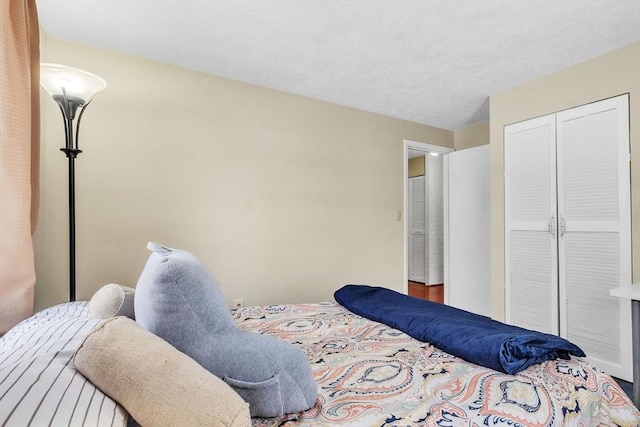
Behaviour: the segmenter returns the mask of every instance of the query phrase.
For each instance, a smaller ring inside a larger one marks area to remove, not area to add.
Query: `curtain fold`
[[[40,108],[39,103],[39,76],[40,72],[39,31],[35,0],[1,0],[0,5],[0,300],[0,335],[33,313],[33,300],[36,277],[32,234],[36,227],[39,195]]]

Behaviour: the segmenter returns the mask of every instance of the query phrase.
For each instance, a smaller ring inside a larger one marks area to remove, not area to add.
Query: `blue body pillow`
[[[452,355],[462,358],[470,362],[509,374],[515,374],[534,364],[559,358],[569,359],[570,355],[585,356],[584,352],[576,345],[560,337],[501,323],[490,318],[449,306],[408,296],[385,288],[362,285],[347,285],[334,293],[336,301],[352,312],[403,331],[417,340],[428,342]]]

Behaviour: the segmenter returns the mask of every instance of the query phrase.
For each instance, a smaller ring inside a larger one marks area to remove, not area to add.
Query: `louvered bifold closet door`
[[[426,205],[427,213],[427,249],[428,253],[427,280],[427,284],[444,284],[444,246],[443,183],[443,155],[429,155],[425,156],[426,170],[426,187],[427,201]]]
[[[409,177],[409,201],[410,205],[408,223],[409,221],[409,265],[408,280],[425,283],[426,279],[427,258],[426,245],[426,213],[425,202],[426,198],[425,191],[425,176]]]
[[[505,223],[506,321],[515,325],[548,333],[559,334],[558,321],[556,216],[555,115],[550,115],[507,126],[504,131],[505,169]]]
[[[631,363],[630,304],[624,300],[609,295],[609,289],[631,284],[630,193],[628,104],[628,96],[624,95],[562,112],[557,114],[557,135],[559,246],[560,334],[581,347],[593,363],[610,374],[631,381]]]

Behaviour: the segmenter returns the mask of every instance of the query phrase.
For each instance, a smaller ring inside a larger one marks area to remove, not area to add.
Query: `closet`
[[[628,94],[616,97],[506,126],[504,130],[505,180],[505,239],[506,319],[508,323],[562,336],[580,346],[594,364],[613,376],[632,381],[630,304],[608,294],[610,289],[631,283],[631,243]]]

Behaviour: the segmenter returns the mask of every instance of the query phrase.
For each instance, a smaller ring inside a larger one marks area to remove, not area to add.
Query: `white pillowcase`
[[[134,306],[135,289],[133,288],[112,283],[103,286],[95,293],[89,302],[88,308],[90,317],[104,319],[119,316],[125,316],[135,321]]]

